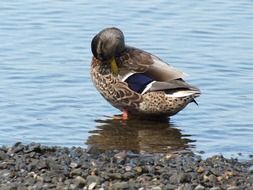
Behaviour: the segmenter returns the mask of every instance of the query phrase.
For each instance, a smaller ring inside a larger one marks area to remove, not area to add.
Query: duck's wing
[[[154,80],[161,81],[171,81],[171,80],[183,78],[186,74],[180,71],[179,71],[159,58],[149,53],[139,49],[131,47],[126,47],[126,51],[125,51],[118,57],[119,61],[122,66],[130,71],[139,73],[143,73],[148,76],[153,78]]]

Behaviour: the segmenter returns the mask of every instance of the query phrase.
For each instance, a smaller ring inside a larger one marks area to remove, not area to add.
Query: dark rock
[[[178,183],[186,183],[191,181],[191,176],[189,174],[181,172],[180,174],[179,172],[178,179]]]
[[[11,152],[12,153],[17,153],[25,149],[24,148],[25,146],[21,143],[19,142],[17,143],[12,147]]]
[[[74,183],[76,186],[76,187],[81,188],[85,186],[86,182],[86,180],[80,176],[77,176],[76,178],[75,176]]]
[[[41,151],[40,145],[41,146],[39,143],[32,143],[28,145],[27,145],[24,151],[25,153],[36,152],[40,153]]]

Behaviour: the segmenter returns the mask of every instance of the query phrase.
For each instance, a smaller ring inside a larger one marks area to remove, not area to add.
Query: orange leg
[[[127,120],[128,118],[128,112],[125,110],[124,109],[122,116],[122,120]]]
[[[113,119],[116,120],[124,120],[122,121],[128,120],[128,113],[125,109],[122,114],[123,115],[117,115],[113,116]]]

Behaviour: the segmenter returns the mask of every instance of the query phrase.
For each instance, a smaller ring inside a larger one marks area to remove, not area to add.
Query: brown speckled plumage
[[[172,116],[181,110],[189,103],[195,101],[194,99],[201,93],[197,88],[188,84],[182,80],[183,74],[153,55],[142,50],[126,46],[123,44],[117,45],[125,41],[119,39],[123,37],[123,33],[117,33],[121,30],[114,28],[110,28],[102,31],[97,35],[94,38],[92,42],[92,49],[94,57],[92,58],[91,71],[91,77],[95,86],[102,96],[115,107],[122,111],[126,111],[131,115],[139,115],[143,116],[147,115],[160,116]],[[137,92],[131,89],[124,78],[135,73],[141,73],[153,79],[153,81],[147,91]],[[118,69],[118,74],[113,73],[112,67],[110,65],[110,61],[113,57],[115,61]],[[107,52],[106,46],[115,47],[119,46],[123,49],[120,52],[115,50],[111,52]],[[114,32],[117,39],[117,44],[114,40]]]

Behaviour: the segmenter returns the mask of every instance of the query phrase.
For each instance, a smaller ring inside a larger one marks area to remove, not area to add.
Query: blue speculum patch
[[[124,81],[128,83],[129,88],[136,92],[141,93],[150,82],[154,81],[153,79],[141,73],[135,73],[137,74],[133,74]]]

